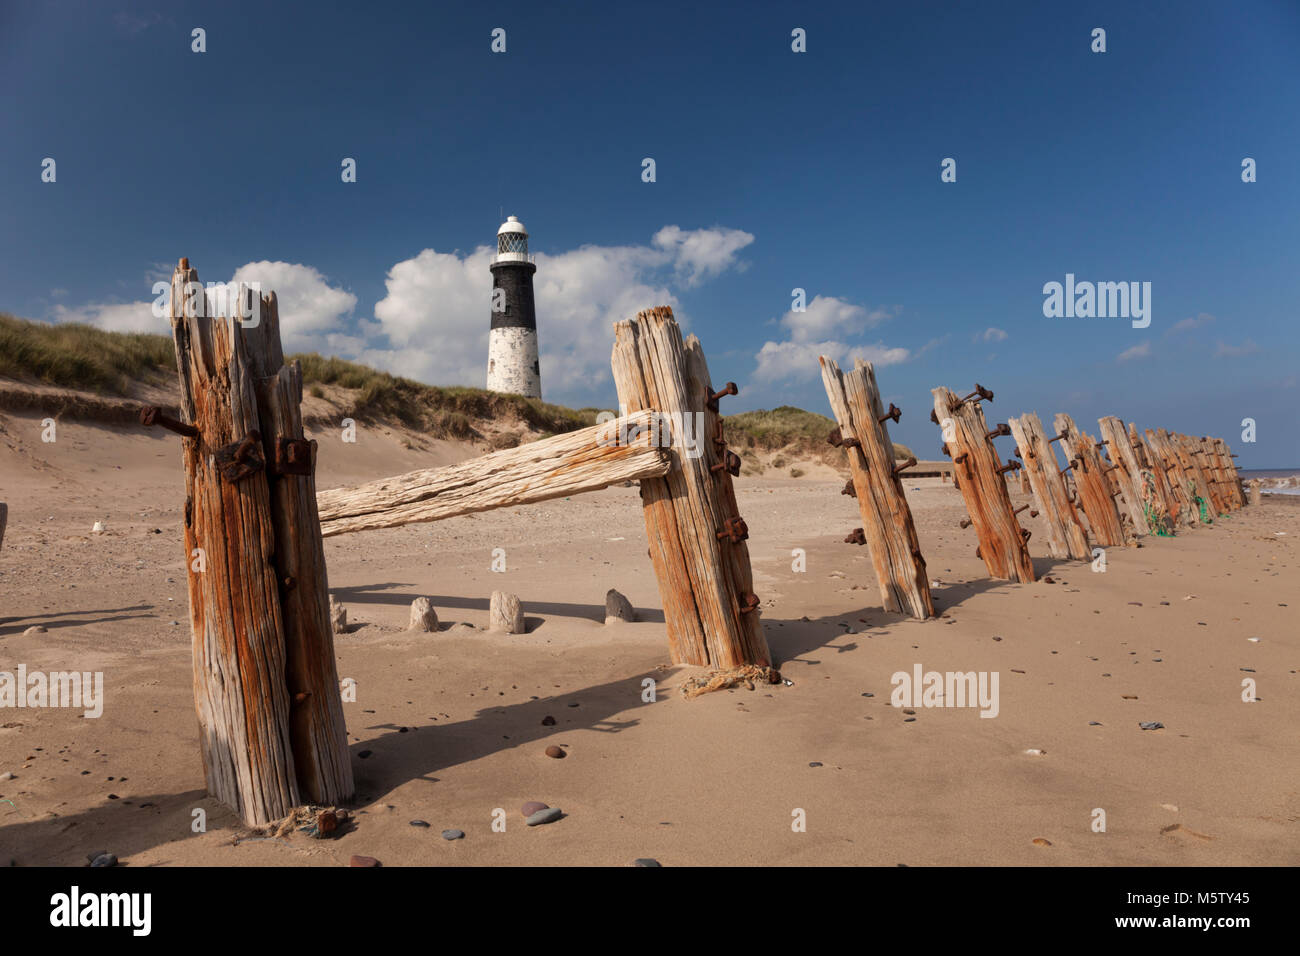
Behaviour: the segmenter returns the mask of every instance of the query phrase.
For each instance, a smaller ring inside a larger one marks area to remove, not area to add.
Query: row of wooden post
[[[283,364],[276,297],[250,295],[240,308],[256,320],[206,315],[196,273],[183,258],[172,280],[171,318],[181,390],[179,420],[156,408],[143,409],[141,421],[180,433],[186,482],[184,529],[193,640],[194,687],[207,789],[253,825],[281,819],[296,805],[343,803],[354,791],[336,670],[323,545],[324,535],[402,525],[573,494],[638,479],[652,567],[656,573],[672,661],[722,668],[771,665],[747,546],[748,532],[732,486],[741,462],[728,445],[719,403],[736,385],[714,390],[699,340],[683,337],[669,308],[650,309],[616,325],[612,365],[623,416],[614,422],[462,463],[316,494],[316,445],[302,437],[300,368]],[[1103,443],[1077,430],[1068,416],[1057,416],[1057,437],[1046,441],[1035,415],[989,430],[980,403],[993,395],[979,386],[969,397],[936,388],[934,411],[991,576],[1032,581],[1033,565],[1006,486],[1005,472],[1023,466],[1048,526],[1053,555],[1086,558],[1087,541],[1073,503],[1079,503],[1098,542],[1123,543],[1118,497],[1136,527],[1149,473],[1153,496],[1182,521],[1196,521],[1198,501],[1224,511],[1245,502],[1224,443],[1148,431],[1144,443],[1116,419],[1102,420]],[[846,448],[863,526],[855,534],[870,550],[884,608],[923,619],[935,615],[927,573],[900,475],[916,461],[896,463],[886,422],[899,420],[899,409],[882,407],[872,365],[859,361],[849,373],[823,357],[822,376],[837,423],[832,440]],[[1067,491],[1049,446],[1060,439],[1075,470],[1074,492]],[[1024,463],[1001,464],[992,439],[1013,433]],[[1106,442],[1113,448],[1108,463],[1097,452]]]
[[[1050,439],[1036,413],[1027,413],[990,428],[982,408],[995,394],[978,384],[964,397],[942,387],[933,389],[931,420],[942,428],[942,451],[953,460],[954,482],[968,511],[961,527],[974,527],[977,551],[991,578],[1028,582],[1037,578],[1028,545],[1032,533],[1016,517],[1031,506],[1013,507],[1007,484],[1007,473],[1019,471],[1023,488],[1033,496],[1032,516],[1043,518],[1049,554],[1056,559],[1090,560],[1090,540],[1101,548],[1122,546],[1150,533],[1173,535],[1176,525],[1193,526],[1243,506],[1247,499],[1226,442],[1148,429],[1144,437],[1112,415],[1099,419],[1101,440],[1079,429],[1069,414],[1057,414]],[[899,420],[900,410],[892,405],[884,412],[871,363],[858,360],[852,372],[843,373],[832,359],[821,356],[822,377],[836,425],[828,440],[847,449],[851,478],[843,493],[855,496],[863,522],[845,541],[868,545],[884,608],[924,620],[934,614],[924,562],[899,474],[916,462],[896,463],[886,422]],[[1016,439],[1015,460],[1002,461],[993,442],[1004,435]],[[1061,469],[1051,445],[1060,441],[1067,464]]]

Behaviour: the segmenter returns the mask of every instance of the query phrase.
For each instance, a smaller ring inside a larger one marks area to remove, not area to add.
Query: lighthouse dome
[[[516,216],[509,216],[506,221],[499,227],[497,241],[497,254],[494,258],[494,263],[501,262],[532,262],[528,252],[528,234],[526,229]]]

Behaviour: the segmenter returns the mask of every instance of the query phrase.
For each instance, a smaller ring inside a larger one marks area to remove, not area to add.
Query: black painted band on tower
[[[492,311],[490,328],[517,328],[536,329],[535,306],[532,277],[536,270],[536,265],[530,262],[505,261],[493,263],[490,267],[493,277],[493,307],[497,305],[496,289],[504,290],[503,312]]]

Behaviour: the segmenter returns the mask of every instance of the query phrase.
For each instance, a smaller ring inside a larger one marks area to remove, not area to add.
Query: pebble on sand
[[[418,597],[411,603],[408,630],[427,633],[437,632],[439,623],[437,614],[431,599],[427,597]]]
[[[546,748],[545,753],[546,756],[557,759],[561,759],[567,756],[566,752],[563,749],[556,745],[551,745]]]
[[[493,591],[490,601],[490,630],[503,632],[509,634],[525,633],[524,613],[518,596],[508,592]]]
[[[548,808],[540,810],[528,816],[525,821],[527,826],[532,827],[551,823],[561,818],[563,814],[560,808]]]
[[[102,853],[94,858],[89,865],[92,867],[114,867],[118,864],[118,859],[114,854],[108,853]]]
[[[337,602],[331,594],[330,599],[330,618],[333,631],[336,635],[347,632],[347,611],[345,606]]]
[[[650,858],[639,858],[633,861],[635,867],[659,867],[663,866],[657,860]]]
[[[30,636],[36,634],[47,632],[47,628],[40,625],[34,625],[24,630],[23,636]]]
[[[521,808],[521,814],[525,817],[529,817],[543,810],[549,809],[549,805],[536,801],[528,801]]]
[[[446,829],[441,832],[442,838],[448,841],[453,841],[465,838],[465,833],[458,829]]]
[[[612,624],[624,622],[633,622],[635,618],[635,612],[629,600],[617,590],[611,588],[606,594],[605,603],[605,624]]]
[[[1142,730],[1155,730],[1164,729],[1163,723],[1156,721],[1146,721],[1138,723]]]
[[[420,828],[429,828],[430,824],[426,821],[419,819],[415,819],[408,822],[410,826]]]
[[[360,855],[352,855],[349,864],[350,867],[380,867],[382,863],[377,859],[372,857]]]

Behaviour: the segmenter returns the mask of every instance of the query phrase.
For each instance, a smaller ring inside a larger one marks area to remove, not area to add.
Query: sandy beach
[[[940,617],[923,623],[884,613],[866,551],[841,540],[860,520],[839,476],[737,478],[767,638],[785,684],[724,690],[685,700],[678,688],[699,669],[671,666],[637,489],[622,486],[568,500],[326,540],[330,591],[347,608],[352,630],[336,639],[339,676],[356,681],[356,700],[344,706],[358,790],[352,830],[335,840],[257,834],[205,793],[193,699],[181,512],[185,487],[176,439],[136,429],[63,422],[57,444],[41,444],[39,416],[9,413],[0,419],[0,483],[11,512],[0,558],[0,669],[103,671],[103,716],[50,708],[0,712],[0,786],[0,865],[84,865],[88,853],[107,849],[125,865],[346,865],[352,853],[373,856],[387,865],[628,865],[640,857],[673,864],[1145,865],[1300,864],[1300,762],[1297,751],[1300,499],[1276,494],[1205,527],[1108,551],[1105,573],[1043,557],[1042,532],[1027,520],[1039,583],[1024,585],[988,580],[956,490],[934,478],[906,483]],[[319,430],[321,488],[464,459],[483,450],[447,441],[422,450],[402,446],[400,433],[363,429],[353,447]],[[1001,698],[995,719],[965,707],[891,707],[891,675],[923,670],[998,673]],[[513,637],[487,631],[489,594],[498,588],[520,595],[530,630]],[[411,600],[430,596],[442,624],[434,635],[406,631]],[[616,587],[638,609],[636,623],[604,624],[605,592]],[[538,800],[565,812],[554,825],[525,828],[519,807]],[[505,549],[506,571],[490,571],[494,548]],[[195,809],[206,811],[206,833],[192,830]],[[1258,700],[1244,702],[1243,679],[1253,679]],[[806,552],[806,571],[792,570],[794,549]],[[654,680],[655,701],[643,700],[645,679]]]

